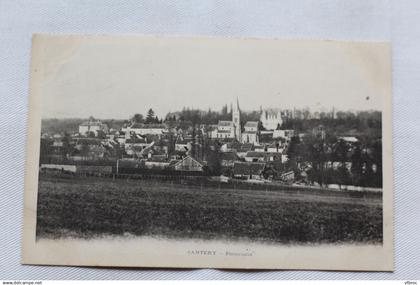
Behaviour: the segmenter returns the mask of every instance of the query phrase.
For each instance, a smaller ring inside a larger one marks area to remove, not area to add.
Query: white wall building
[[[97,136],[99,131],[103,131],[106,134],[108,132],[108,128],[107,125],[98,120],[88,120],[90,121],[86,121],[79,125],[79,133],[82,135],[87,135],[91,132],[92,132]]]
[[[249,121],[245,124],[244,128],[244,132],[242,134],[241,142],[244,143],[248,143],[256,145],[259,141],[258,136],[258,122],[254,121]]]
[[[277,110],[267,109],[268,110],[263,110],[260,117],[260,121],[261,121],[264,128],[268,130],[276,130],[280,124],[280,127],[283,123],[281,111]]]
[[[131,125],[126,127],[122,127],[122,131],[126,133],[126,136],[130,136],[131,133],[135,133],[135,134],[143,136],[144,135],[162,135],[165,129],[166,129],[165,125],[161,124],[141,124],[135,123]]]
[[[286,140],[287,141],[291,139],[294,135],[294,130],[274,130],[273,135],[273,139],[281,138]]]
[[[224,138],[233,138],[235,137],[234,126],[232,121],[219,121],[218,124],[217,134],[217,138],[223,139]]]

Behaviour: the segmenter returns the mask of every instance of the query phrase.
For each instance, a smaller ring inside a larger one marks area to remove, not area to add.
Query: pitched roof
[[[185,144],[192,143],[192,138],[185,137],[181,136],[178,136],[176,140],[176,144]]]
[[[156,151],[151,148],[146,148],[142,149],[142,155],[148,155],[150,152],[151,154],[156,153],[154,152]]]
[[[199,159],[195,158],[194,158],[191,156],[186,156],[186,157],[179,161],[174,164],[175,165],[179,164],[188,159],[194,160],[195,161],[201,165],[202,166],[206,165],[205,164],[204,162]]]
[[[146,143],[146,140],[143,138],[129,138],[128,140],[127,138],[125,143],[127,144],[142,143]]]
[[[169,141],[164,139],[162,139],[155,141],[155,142],[154,146],[156,147],[160,147],[169,146],[170,144],[170,142]]]
[[[265,167],[265,163],[247,162],[235,162],[233,167],[233,171],[234,175],[242,175],[261,174]]]
[[[225,143],[227,147],[227,148],[232,149],[238,149],[241,145],[241,143],[237,141],[237,140],[233,138],[232,140],[228,141],[225,142]]]
[[[156,134],[146,134],[142,136],[147,140],[145,141],[149,142],[158,141],[160,138],[160,136]]]
[[[258,141],[263,142],[271,142],[273,139],[273,133],[260,133],[260,140]]]
[[[137,123],[133,123],[130,127],[130,128],[135,129],[144,129],[159,128],[163,129],[167,127],[163,124],[149,124]]]
[[[275,141],[273,142],[269,145],[268,144],[268,148],[277,148],[278,145],[279,149],[283,148],[282,147],[282,146],[281,142]]]
[[[230,161],[234,161],[239,159],[238,155],[234,152],[222,152],[221,155],[220,159],[223,160]]]
[[[166,155],[152,155],[152,157],[146,160],[149,162],[166,162],[170,163],[169,162],[167,158]]]
[[[231,121],[225,121],[221,120],[218,122],[218,126],[233,126],[233,122]]]
[[[238,148],[235,149],[239,152],[247,152],[252,150],[253,146],[253,144],[240,144]]]
[[[246,155],[246,157],[253,157],[258,158],[265,157],[269,156],[269,154],[265,152],[249,151],[248,151]]]
[[[258,121],[247,121],[244,127],[255,128],[259,127],[258,126]]]
[[[216,130],[218,126],[217,124],[210,124],[212,125],[207,125],[207,130],[209,131]]]

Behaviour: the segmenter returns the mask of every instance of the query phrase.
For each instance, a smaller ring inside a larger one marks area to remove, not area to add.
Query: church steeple
[[[236,103],[232,109],[232,120],[234,128],[235,136],[235,138],[239,141],[241,141],[241,128],[240,115],[239,100],[237,97],[237,101]]]

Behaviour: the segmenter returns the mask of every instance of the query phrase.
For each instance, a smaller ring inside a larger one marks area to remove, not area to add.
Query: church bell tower
[[[232,109],[232,120],[234,128],[235,137],[240,143],[241,141],[241,127],[240,116],[239,101],[237,97],[237,101],[236,103]]]

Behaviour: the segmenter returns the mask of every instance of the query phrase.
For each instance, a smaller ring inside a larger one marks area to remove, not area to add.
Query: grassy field
[[[62,179],[41,177],[39,188],[37,226],[37,236],[53,238],[72,236],[87,238],[105,235],[147,235],[177,238],[212,238],[243,239],[289,243],[365,242],[374,243],[382,242],[382,197],[358,198],[335,195],[312,195],[308,193],[269,192],[246,190],[222,190],[209,188],[179,187],[164,183],[118,180],[96,178],[74,179]]]

